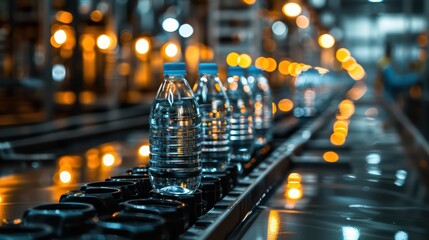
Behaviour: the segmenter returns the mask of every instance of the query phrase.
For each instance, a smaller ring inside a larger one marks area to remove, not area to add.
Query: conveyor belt
[[[427,215],[427,189],[419,170],[426,171],[429,149],[424,139],[396,109],[377,101],[369,91],[362,99],[349,91],[345,97],[339,91],[318,117],[299,120],[289,116],[276,121],[276,135],[272,144],[260,149],[249,164],[244,165],[245,173],[238,180],[238,184],[209,211],[203,215],[184,233],[180,235],[180,239],[252,239],[259,238],[334,239],[351,233],[365,238],[381,238],[387,233],[393,236],[413,236],[409,239],[419,239],[427,233],[427,225],[424,220]],[[137,156],[138,149],[147,137],[146,132],[136,132],[127,136],[124,141],[106,143],[58,161],[54,164],[31,161],[30,169],[0,178],[0,219],[8,219],[8,223],[21,216],[27,208],[41,204],[57,202],[62,193],[79,188],[83,183],[99,181],[114,175],[121,175],[129,168],[148,161],[147,156]],[[338,112],[338,104],[345,98],[352,99],[354,108],[353,115],[346,117],[347,126],[346,141],[341,144],[331,144],[330,139],[335,119],[345,117]],[[113,166],[100,166],[105,149],[109,149],[119,156]],[[75,165],[67,168],[71,176],[68,182],[60,181],[59,176],[67,159],[72,157]],[[298,173],[301,179],[298,187],[287,180],[291,173]],[[87,157],[92,152],[98,152],[98,166],[94,167]],[[325,152],[332,152],[340,156],[338,160],[323,158]],[[294,187],[297,195],[288,196],[288,191]],[[404,211],[410,214],[406,220],[400,216]]]
[[[362,99],[355,102],[355,111],[348,125],[348,135],[345,143],[338,146],[333,145],[329,140],[332,133],[335,117],[331,115],[331,120],[305,143],[302,150],[293,157],[293,167],[284,172],[284,176],[292,176],[283,180],[281,185],[259,205],[254,209],[252,214],[230,235],[230,239],[427,239],[429,226],[427,220],[429,216],[427,184],[421,176],[427,175],[426,169],[428,157],[427,145],[425,140],[396,108],[378,101],[370,92]],[[338,155],[338,160],[322,156],[330,151]],[[293,178],[297,173],[300,179],[298,186]]]

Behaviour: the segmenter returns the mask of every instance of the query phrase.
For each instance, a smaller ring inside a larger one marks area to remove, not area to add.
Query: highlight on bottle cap
[[[186,74],[186,64],[183,62],[170,62],[168,63],[164,63],[164,75],[179,75]]]
[[[208,63],[200,63],[199,66],[199,73],[202,74],[217,74],[218,72],[218,67],[216,63],[211,63],[212,62]]]
[[[263,72],[263,70],[252,65],[253,66],[251,66],[247,69],[248,73],[248,75],[253,75],[262,74]]]
[[[244,76],[245,70],[244,72],[244,68],[238,67],[228,67],[228,75],[231,76]]]

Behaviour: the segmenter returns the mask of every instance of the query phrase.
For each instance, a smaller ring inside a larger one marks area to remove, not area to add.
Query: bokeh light
[[[242,0],[243,2],[249,5],[253,5],[256,1],[257,0]]]
[[[263,62],[262,63],[262,69],[268,72],[273,72],[275,71],[277,67],[277,63],[275,59],[268,57],[270,58],[265,58]]]
[[[327,162],[337,162],[339,158],[338,154],[336,152],[330,151],[328,151],[323,154],[323,159]]]
[[[291,17],[295,17],[301,14],[302,10],[301,6],[298,4],[294,2],[289,2],[285,4],[284,4],[282,8],[282,11],[286,16]]]
[[[70,172],[65,170],[64,170],[60,172],[59,177],[60,181],[63,183],[69,183],[71,181],[72,177]]]
[[[301,182],[302,176],[298,173],[290,173],[287,178],[287,181],[290,182],[296,181],[297,182]]]
[[[91,12],[90,17],[91,20],[95,22],[98,22],[102,20],[103,16],[102,12],[99,10],[93,10],[95,11]]]
[[[239,54],[235,52],[232,52],[227,55],[226,61],[229,66],[238,66],[238,65],[240,61],[240,56]]]
[[[60,45],[65,43],[67,39],[67,35],[65,31],[66,30],[60,29],[56,31],[53,36],[54,39],[57,44],[61,44]]]
[[[184,24],[180,26],[179,31],[180,36],[185,37],[183,38],[188,38],[192,35],[194,31],[193,27],[189,24]]]
[[[97,39],[97,47],[103,50],[105,50],[109,48],[110,46],[111,48],[112,41],[109,36],[105,35],[107,34],[104,34],[100,35]]]
[[[261,57],[263,56],[259,57],[255,60],[255,67],[260,68],[258,69],[263,69],[263,63],[265,59],[265,57]]]
[[[296,23],[299,28],[304,29],[308,28],[308,27],[310,23],[310,22],[308,17],[304,15],[301,15],[296,18]]]
[[[273,33],[278,36],[285,36],[287,33],[288,29],[286,25],[282,22],[281,21],[277,21],[273,23],[272,28]]]
[[[108,167],[113,165],[115,162],[115,156],[113,154],[109,153],[103,155],[102,160],[103,165]]]
[[[73,16],[70,12],[64,11],[58,11],[55,16],[57,21],[67,24],[70,24],[73,20]]]
[[[319,45],[323,48],[330,48],[334,46],[335,44],[335,40],[333,36],[329,34],[323,34],[319,36],[318,41]]]
[[[171,42],[167,42],[164,46],[164,50],[165,56],[170,57],[168,58],[173,58],[177,56],[179,52],[179,50],[176,44]]]
[[[138,149],[140,150],[138,152],[140,156],[145,156],[143,157],[149,156],[150,152],[150,148],[149,145],[143,145]]]
[[[164,20],[162,24],[163,29],[168,32],[172,32],[176,31],[179,27],[179,23],[176,19],[172,18],[168,18]]]
[[[148,39],[146,38],[140,38],[136,41],[135,46],[135,51],[140,54],[145,54],[149,51],[150,47],[150,43]]]
[[[287,60],[283,60],[279,63],[278,68],[279,72],[283,75],[289,75],[289,68],[288,70],[290,63],[291,65],[291,62]]]
[[[288,112],[292,110],[294,105],[292,101],[289,99],[283,99],[279,101],[278,106],[279,110],[284,112]]]
[[[350,58],[343,62],[342,63],[341,65],[343,69],[348,70],[350,70],[356,67],[357,63],[355,59],[356,58],[351,57]]]
[[[350,51],[344,48],[341,48],[336,51],[336,59],[340,62],[344,62],[350,59],[351,55]]]
[[[252,59],[250,55],[246,54],[240,54],[239,57],[239,66],[243,68],[249,68],[252,63]]]

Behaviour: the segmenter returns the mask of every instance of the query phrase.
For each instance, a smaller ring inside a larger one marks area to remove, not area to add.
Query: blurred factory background
[[[273,89],[292,88],[294,77],[306,66],[320,67],[321,71],[348,73],[355,81],[365,81],[371,89],[377,77],[377,63],[384,54],[384,49],[387,43],[393,46],[393,59],[398,73],[405,73],[413,63],[426,61],[428,44],[429,2],[422,0],[248,0],[84,0],[71,1],[61,0],[32,1],[28,0],[1,0],[0,8],[0,127],[40,122],[83,113],[103,111],[151,102],[162,76],[162,63],[170,61],[186,61],[188,69],[188,80],[193,84],[197,75],[198,62],[215,61],[221,66],[220,76],[224,80],[227,65],[237,65],[246,68],[253,64],[265,70]],[[413,121],[423,130],[427,97],[427,78],[403,92],[403,109],[408,111]]]

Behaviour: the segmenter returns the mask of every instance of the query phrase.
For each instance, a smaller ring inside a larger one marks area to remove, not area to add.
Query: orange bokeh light
[[[339,157],[337,153],[332,151],[328,151],[323,154],[323,159],[327,162],[337,162],[339,159]]]

